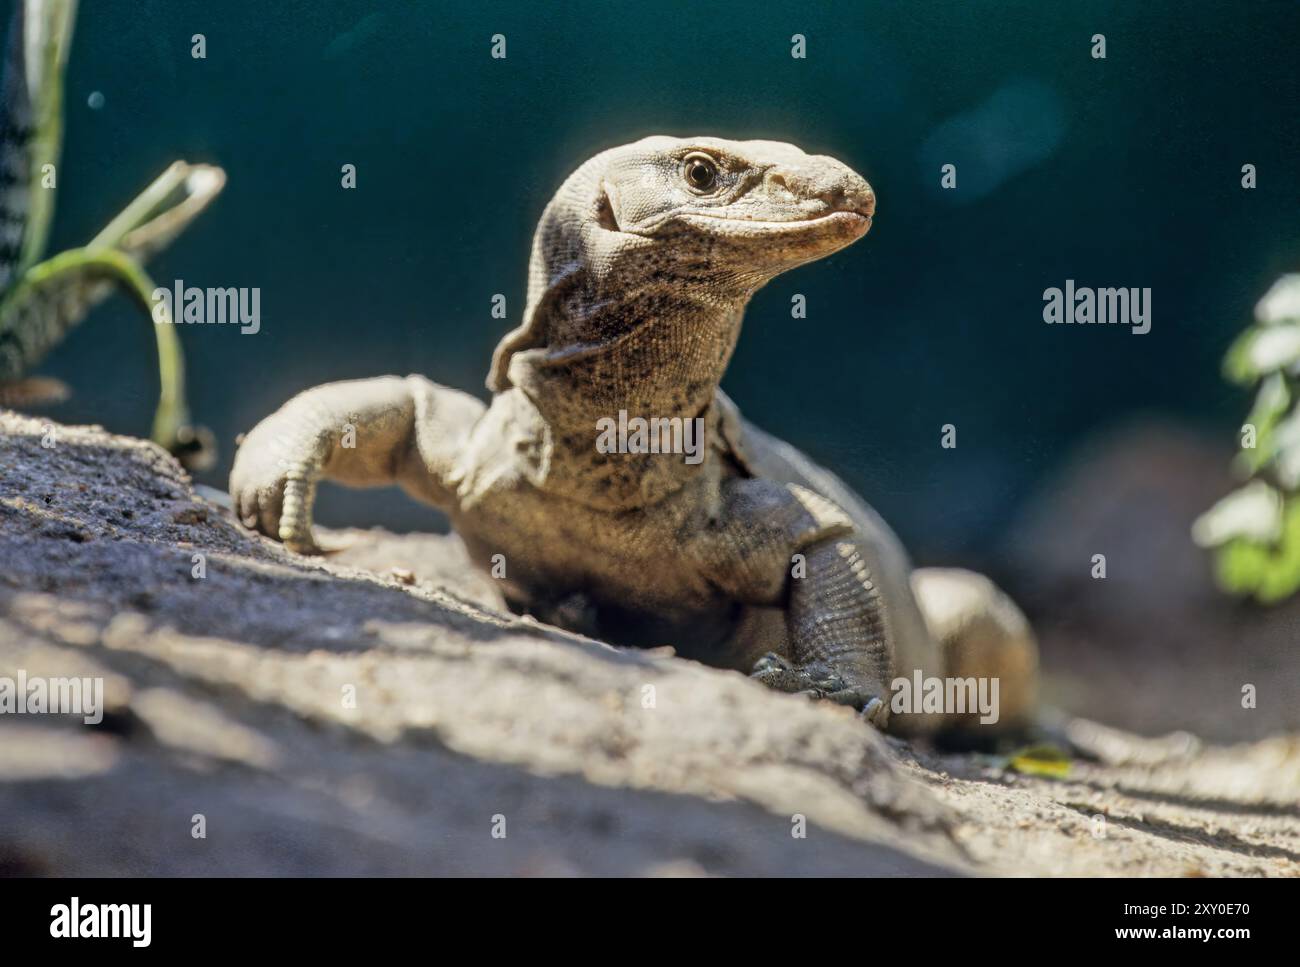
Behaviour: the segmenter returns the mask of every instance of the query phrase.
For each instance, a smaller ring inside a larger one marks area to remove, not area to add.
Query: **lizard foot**
[[[883,727],[888,717],[888,705],[873,688],[849,682],[827,665],[817,662],[797,665],[770,651],[756,662],[751,673],[751,677],[776,690],[801,694],[813,698],[850,706],[861,712],[863,718],[877,727]]]

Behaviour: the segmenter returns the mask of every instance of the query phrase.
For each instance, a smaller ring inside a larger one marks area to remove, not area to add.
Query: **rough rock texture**
[[[1285,737],[1231,749],[1202,749],[1189,737],[1147,742],[1075,721],[1072,736],[1100,758],[1062,781],[1016,776],[988,756],[942,755],[881,737],[846,710],[768,691],[744,678],[657,653],[621,651],[502,613],[491,581],[469,571],[456,538],[346,530],[327,537],[349,548],[322,559],[304,559],[242,531],[218,507],[194,496],[178,466],[153,444],[0,412],[0,676],[103,676],[107,711],[98,727],[67,716],[0,714],[0,872],[24,874],[927,874],[954,873],[1294,874],[1300,871],[1300,742]],[[207,837],[191,835],[201,814]]]

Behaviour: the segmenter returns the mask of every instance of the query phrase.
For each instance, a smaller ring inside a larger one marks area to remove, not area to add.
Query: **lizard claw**
[[[888,718],[888,706],[872,688],[850,683],[828,666],[815,662],[799,666],[774,653],[767,653],[756,662],[750,676],[771,688],[852,707],[860,712],[865,720],[878,727],[883,727]]]
[[[230,495],[237,518],[246,526],[281,541],[290,550],[307,555],[321,552],[312,534],[312,513],[317,482],[326,453],[325,444],[320,437],[303,428],[301,416],[290,402],[285,408],[258,424],[245,438],[236,453],[230,479]]]
[[[889,706],[880,697],[872,697],[861,710],[861,717],[878,728],[883,728],[889,717]]]
[[[806,676],[801,674],[791,663],[777,654],[769,652],[760,658],[753,667],[749,676],[778,691],[806,694],[815,697],[820,697]]]

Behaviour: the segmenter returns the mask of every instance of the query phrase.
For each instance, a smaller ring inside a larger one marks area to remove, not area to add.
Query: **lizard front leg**
[[[291,549],[305,553],[318,549],[312,534],[312,514],[317,482],[323,478],[359,487],[398,483],[411,495],[446,510],[455,498],[450,478],[455,457],[484,408],[477,399],[415,376],[405,378],[389,377],[324,384],[299,394],[249,432],[239,448],[231,474],[230,491],[238,515],[244,524],[283,541]]]
[[[801,576],[792,577],[786,609],[786,623],[789,659],[769,652],[755,665],[754,677],[782,690],[797,691],[860,709],[868,720],[883,726],[889,712],[884,690],[893,673],[893,660],[879,592],[859,550],[851,540],[831,538],[804,549]]]
[[[697,560],[706,565],[712,581],[744,603],[784,606],[787,655],[767,654],[754,666],[753,677],[779,690],[803,693],[859,708],[872,723],[883,726],[888,716],[887,685],[893,676],[894,659],[883,604],[866,562],[854,542],[853,522],[838,506],[804,487],[754,479],[732,480],[723,485],[721,509],[715,521],[692,539],[689,545]]]

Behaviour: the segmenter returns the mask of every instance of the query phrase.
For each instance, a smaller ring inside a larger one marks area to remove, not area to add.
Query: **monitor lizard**
[[[685,657],[744,671],[775,688],[853,706],[879,727],[890,721],[890,684],[900,677],[999,677],[1002,728],[1025,721],[1034,703],[1037,646],[1022,613],[988,579],[964,570],[912,568],[898,539],[878,514],[834,476],[790,445],[749,424],[718,386],[738,340],[744,308],[757,290],[778,274],[835,252],[863,236],[872,224],[877,200],[869,183],[841,162],[785,143],[654,136],[597,154],[568,177],[546,208],[535,233],[523,323],[499,342],[490,370],[491,405],[413,374],[331,383],[303,391],[249,432],[238,449],[229,485],[242,522],[302,552],[313,552],[312,505],[321,478],[355,486],[392,484],[446,512],[476,564],[498,575],[511,608],[619,645],[671,645]],[[702,421],[706,445],[702,460],[665,452],[616,452],[597,446],[598,424],[621,416]],[[916,711],[894,717],[891,731],[920,731],[972,721]]]

